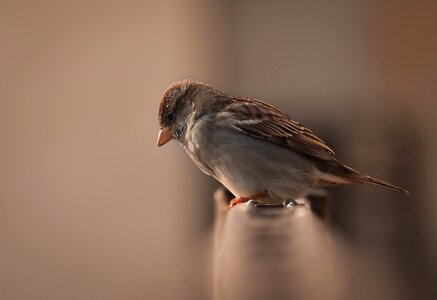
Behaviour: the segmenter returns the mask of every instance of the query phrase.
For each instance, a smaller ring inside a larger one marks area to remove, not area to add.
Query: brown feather
[[[233,127],[240,131],[255,137],[266,140],[284,147],[286,147],[311,157],[329,161],[337,161],[334,155],[334,151],[321,139],[315,135],[308,129],[271,105],[258,100],[236,97],[235,101],[223,109],[221,113],[223,113]]]

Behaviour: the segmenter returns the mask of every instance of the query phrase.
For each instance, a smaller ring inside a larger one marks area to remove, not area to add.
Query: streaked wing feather
[[[218,114],[218,118],[224,118],[236,129],[242,132],[250,135],[299,152],[306,155],[323,160],[332,161],[337,161],[334,151],[321,139],[315,135],[308,129],[274,107],[261,101],[257,100],[243,98],[237,100],[226,107]]]

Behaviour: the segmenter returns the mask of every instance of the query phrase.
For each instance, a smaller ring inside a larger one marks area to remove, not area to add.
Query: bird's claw
[[[238,197],[234,198],[234,199],[230,201],[229,207],[231,208],[241,203],[248,202],[246,201],[251,200],[247,197]]]
[[[283,202],[283,206],[286,208],[292,208],[296,206],[300,206],[309,207],[305,202],[299,202],[291,198],[289,198]]]

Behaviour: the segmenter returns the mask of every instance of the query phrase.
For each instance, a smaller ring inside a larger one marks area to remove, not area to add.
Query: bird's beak
[[[165,144],[171,140],[172,138],[173,140],[173,127],[164,127],[166,128],[162,128],[159,132],[157,144],[158,146],[159,147]]]

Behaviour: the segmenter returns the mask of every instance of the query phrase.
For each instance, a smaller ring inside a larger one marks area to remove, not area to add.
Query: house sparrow
[[[305,196],[311,189],[331,186],[364,183],[381,186],[408,195],[408,191],[379,179],[364,175],[338,161],[333,150],[310,130],[292,119],[286,114],[269,104],[259,100],[230,95],[197,81],[184,80],[173,83],[165,92],[161,100],[158,117],[160,128],[157,144],[161,146],[174,139],[184,146],[188,154],[200,169],[220,182],[235,195],[229,207],[250,200],[262,199],[262,202],[274,203]]]

